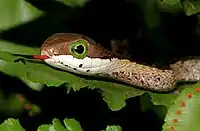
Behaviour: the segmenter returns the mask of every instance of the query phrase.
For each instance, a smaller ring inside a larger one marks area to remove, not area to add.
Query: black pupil
[[[77,45],[79,46],[76,46],[74,50],[75,50],[76,53],[81,54],[84,52],[84,47],[81,45]]]

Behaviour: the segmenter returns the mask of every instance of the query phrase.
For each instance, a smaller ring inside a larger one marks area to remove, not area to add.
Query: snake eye
[[[85,53],[84,52],[84,46],[83,45],[79,45],[75,47],[74,51],[79,54]]]
[[[88,52],[88,46],[86,41],[84,40],[79,40],[77,41],[72,43],[70,47],[70,51],[71,55],[78,59],[82,59],[86,57]]]

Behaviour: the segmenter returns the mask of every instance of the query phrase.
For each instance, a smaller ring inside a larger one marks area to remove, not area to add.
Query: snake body
[[[164,92],[173,90],[176,87],[177,81],[196,81],[200,80],[200,61],[197,59],[192,59],[180,60],[170,65],[169,69],[162,69],[137,63],[131,60],[129,60],[120,55],[108,50],[104,48],[88,37],[83,35],[72,33],[58,33],[48,37],[41,47],[41,55],[46,55],[50,58],[43,60],[48,64],[54,67],[59,68],[66,71],[84,75],[105,77],[120,81],[137,87],[141,89],[145,89],[155,91]]]

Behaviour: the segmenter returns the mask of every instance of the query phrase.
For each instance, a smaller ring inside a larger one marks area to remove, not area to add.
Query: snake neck
[[[175,75],[174,74],[172,70],[159,69],[159,68],[138,64],[136,62],[132,62],[128,60],[124,59],[114,59],[116,60],[112,60],[109,66],[105,69],[103,74],[112,78],[126,83],[132,85],[137,86],[142,88],[147,89],[158,91],[158,90],[163,91],[167,91],[171,90],[175,87],[176,83]]]
[[[180,60],[172,64],[170,64],[170,68],[168,69],[162,69],[151,66],[148,66],[141,64],[136,63],[126,59],[118,59],[112,60],[110,64],[109,63],[109,67],[105,68],[104,73],[105,75],[117,80],[124,82],[128,84],[140,87],[146,89],[148,89],[156,91],[168,91],[172,90],[176,87],[176,83],[179,81],[195,82],[200,80],[200,59],[193,58],[193,59]]]

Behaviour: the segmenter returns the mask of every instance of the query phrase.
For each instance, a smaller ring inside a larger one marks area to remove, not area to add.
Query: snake
[[[179,60],[173,63],[169,63],[169,68],[159,68],[155,66],[151,65],[147,65],[139,63],[131,59],[128,59],[123,56],[122,55],[107,49],[102,46],[89,37],[81,34],[73,33],[56,33],[46,39],[42,45],[40,55],[43,56],[47,56],[44,60],[45,63],[49,65],[58,69],[79,75],[93,76],[107,78],[122,82],[135,87],[146,90],[162,92],[166,92],[174,90],[176,88],[179,81],[185,81],[192,82],[200,80],[200,60],[195,58]]]

